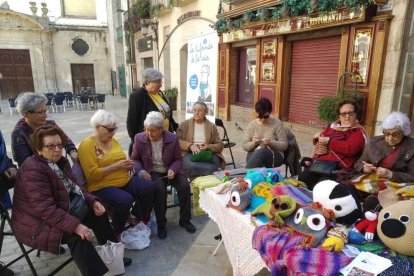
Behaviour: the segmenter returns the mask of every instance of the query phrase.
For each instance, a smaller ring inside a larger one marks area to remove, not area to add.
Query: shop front
[[[268,97],[274,103],[274,115],[285,121],[313,126],[323,126],[327,123],[320,120],[317,111],[317,106],[321,98],[336,95],[340,89],[339,82],[344,72],[352,72],[363,107],[362,121],[370,134],[374,131],[383,71],[389,26],[392,16],[385,12],[377,12],[377,6],[340,7],[330,12],[314,12],[307,14],[292,16],[279,14],[285,6],[272,6],[269,1],[263,1],[263,4],[249,4],[220,14],[215,26],[220,35],[218,83],[218,110],[219,116],[226,119],[249,121],[254,117],[254,102],[261,97]],[[259,17],[267,11],[267,17]],[[247,18],[246,14],[257,19]]]

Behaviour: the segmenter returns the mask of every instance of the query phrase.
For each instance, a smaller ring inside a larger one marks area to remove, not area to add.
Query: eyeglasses
[[[258,115],[258,118],[261,119],[267,119],[271,116],[268,114],[266,115]]]
[[[402,136],[402,132],[400,131],[393,132],[389,132],[385,130],[384,129],[383,134],[386,137],[392,136],[394,138],[400,138]]]
[[[157,84],[161,84],[164,82],[161,80],[153,80],[155,81],[150,81]]]
[[[63,144],[48,144],[50,145],[46,145],[42,146],[45,147],[49,150],[55,150],[57,148],[60,150],[62,150],[63,146]]]
[[[350,117],[355,115],[356,114],[355,111],[350,111],[348,112],[344,112],[340,113],[340,116],[345,117],[348,115],[350,116]]]
[[[116,132],[118,129],[118,127],[112,128],[106,127],[108,126],[101,125],[100,126],[104,128],[109,132]]]
[[[32,111],[28,111],[29,113],[34,114],[41,115],[49,113],[48,112],[48,110],[44,110],[36,111],[30,110]]]

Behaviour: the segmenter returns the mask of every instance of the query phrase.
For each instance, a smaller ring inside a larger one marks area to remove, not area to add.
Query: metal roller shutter
[[[340,52],[341,40],[341,36],[326,37],[307,40],[294,41],[292,47],[292,67],[290,95],[289,110],[289,121],[298,123],[313,124],[325,126],[325,122],[319,120],[316,109],[320,98],[327,96],[332,96],[336,95],[338,76]]]

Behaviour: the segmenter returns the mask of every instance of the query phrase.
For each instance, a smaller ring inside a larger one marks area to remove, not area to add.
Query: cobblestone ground
[[[205,262],[200,262],[199,266],[204,266],[203,272],[206,268],[214,275],[231,275],[231,267],[223,247],[218,251],[218,256],[214,257],[210,254],[218,243],[212,238],[219,233],[216,225],[208,220],[208,215],[198,216],[191,219],[197,228],[196,234],[190,234],[178,225],[179,208],[172,208],[167,211],[168,226],[167,224],[168,238],[160,241],[157,237],[152,237],[150,247],[141,251],[131,251],[125,250],[125,255],[133,259],[133,264],[126,268],[126,275],[171,275],[175,270],[190,248],[197,248],[191,252],[197,252]],[[93,131],[88,121],[95,111],[91,110],[80,111],[71,106],[63,113],[51,113],[49,118],[55,120],[58,124],[74,142],[77,145]],[[107,109],[119,117],[119,129],[115,136],[126,151],[130,140],[127,133],[126,127],[127,99],[120,97],[107,96]],[[227,121],[225,125],[231,140],[238,144],[232,148],[237,168],[245,166],[245,153],[241,147],[243,136],[247,123]],[[42,251],[39,258],[35,252],[31,253],[31,259],[39,275],[45,275],[69,257],[69,253],[67,249],[64,255],[57,256]],[[20,115],[14,114],[10,116],[7,101],[3,100],[0,104],[1,109],[0,118],[0,128],[5,138],[9,157],[11,157],[10,136],[12,130]],[[295,134],[303,156],[309,156],[312,150],[311,139],[314,129],[296,127],[292,128]],[[19,255],[20,251],[13,237],[5,237],[3,244],[0,260],[5,263]],[[32,275],[26,262],[22,259],[10,267],[18,275]],[[75,265],[72,263],[59,273],[59,275],[80,275]],[[181,110],[173,115],[177,122],[184,121],[184,114]],[[228,148],[222,151],[228,162],[230,158]],[[202,275],[195,270],[193,275]]]

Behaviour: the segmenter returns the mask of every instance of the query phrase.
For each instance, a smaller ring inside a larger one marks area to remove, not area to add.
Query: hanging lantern
[[[283,16],[287,16],[289,12],[289,5],[288,7],[287,3],[285,3],[280,10],[280,11]]]
[[[309,4],[310,8],[313,10],[315,10],[318,6],[318,4],[319,0],[311,0]]]

